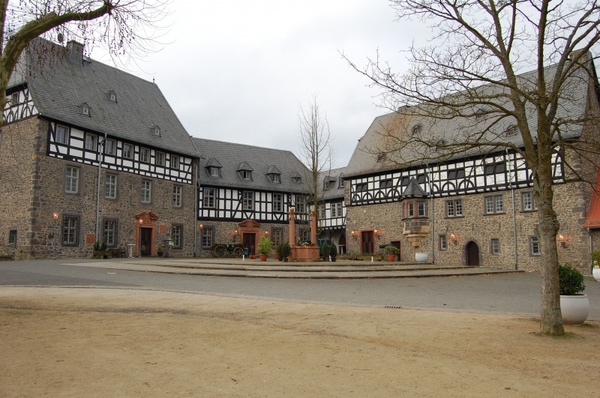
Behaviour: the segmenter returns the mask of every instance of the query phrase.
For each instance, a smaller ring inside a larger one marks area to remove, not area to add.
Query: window
[[[282,212],[283,210],[283,194],[279,193],[273,193],[272,202],[273,200],[273,211],[276,212]]]
[[[118,221],[114,219],[105,219],[103,223],[103,241],[107,247],[116,247],[118,243],[117,237],[118,225]]]
[[[64,215],[62,225],[62,246],[78,246],[79,224],[79,216],[68,215]]]
[[[393,180],[391,179],[384,179],[386,180],[381,180],[379,183],[379,188],[382,189],[388,189],[393,187]]]
[[[210,249],[213,245],[214,237],[214,229],[215,228],[211,227],[204,226],[202,230],[202,248],[206,248]]]
[[[450,200],[446,201],[446,217],[462,217],[463,215],[462,200],[460,199],[453,199],[455,200]]]
[[[248,170],[242,170],[241,169],[240,174],[242,178],[242,179],[247,180],[251,180],[252,178],[252,171]]]
[[[153,126],[152,131],[155,136],[160,136],[161,134],[161,130],[159,126]]]
[[[413,126],[411,130],[411,135],[414,136],[420,134],[422,130],[422,125],[420,124],[416,124],[418,125]]]
[[[155,164],[158,166],[165,166],[165,153],[163,152],[157,151],[155,157]]]
[[[88,104],[83,104],[81,110],[83,115],[90,116],[90,113],[91,109]]]
[[[425,217],[427,214],[427,209],[426,202],[422,200],[412,200],[406,202],[404,208],[404,217],[407,218]]]
[[[532,236],[529,238],[530,250],[530,254],[533,256],[540,256],[541,254],[541,250],[538,237],[536,236]]]
[[[20,93],[16,92],[11,95],[10,102],[11,105],[17,105],[19,102],[19,94]]]
[[[525,192],[522,192],[521,196],[522,204],[522,211],[533,211],[537,210],[537,207],[534,199],[533,192],[529,191]]]
[[[323,204],[318,207],[319,211],[318,219],[322,220],[326,218],[326,204]]]
[[[151,190],[152,186],[151,181],[147,180],[143,180],[142,182],[141,195],[141,202],[144,203],[151,203]]]
[[[283,230],[280,228],[272,228],[271,233],[271,239],[273,247],[275,248],[281,244],[282,244],[283,236]]]
[[[69,138],[69,128],[63,125],[56,125],[56,133],[55,142],[63,144],[68,144]]]
[[[106,199],[116,199],[117,195],[117,175],[111,174],[106,174],[105,177],[105,192],[104,194]]]
[[[177,155],[171,155],[170,158],[170,167],[173,169],[179,169],[180,167],[180,157]]]
[[[387,156],[386,153],[379,153],[377,159],[377,163],[384,163],[386,159]]]
[[[293,175],[292,180],[295,184],[300,184],[302,182],[302,178],[299,176],[294,176]]]
[[[211,177],[220,177],[220,169],[221,168],[212,166],[210,167],[209,168],[209,173]]]
[[[243,210],[253,210],[254,208],[254,193],[251,191],[245,191],[243,192],[242,201],[242,206]]]
[[[279,174],[274,173],[269,175],[269,180],[270,178],[271,183],[281,183],[281,175]]]
[[[306,213],[306,201],[304,196],[302,195],[295,195],[295,209],[296,213]]]
[[[338,182],[338,188],[341,189],[345,187],[345,182],[343,178],[341,177],[339,177]]]
[[[176,184],[173,188],[173,194],[172,203],[173,207],[181,207],[182,205],[182,186]]]
[[[147,148],[140,148],[140,162],[145,163],[149,163],[150,161],[150,150]]]
[[[461,179],[465,177],[465,172],[464,168],[460,168],[458,169],[448,170],[447,175],[448,177],[446,178],[451,179]]]
[[[173,248],[180,249],[183,247],[183,225],[179,224],[173,224],[172,227],[171,239],[173,243]]]
[[[133,159],[133,146],[130,144],[124,143],[123,145],[122,154],[123,158],[128,159]]]
[[[447,239],[446,235],[439,235],[439,250],[442,251],[446,251],[447,249]]]
[[[11,229],[9,230],[8,243],[10,245],[12,245],[16,247],[17,239],[17,230],[15,229]]]
[[[116,141],[112,139],[107,139],[105,143],[105,154],[108,155],[115,155],[116,143]]]
[[[501,173],[504,173],[506,169],[506,164],[503,162],[495,162],[497,163],[486,164],[484,167],[484,173],[485,175],[489,175]]]
[[[505,133],[506,137],[509,137],[516,136],[519,134],[519,130],[517,126],[516,125],[512,125],[508,127]]]
[[[356,184],[356,192],[366,192],[368,189],[368,183],[358,183],[360,184]]]
[[[341,202],[331,203],[331,217],[333,218],[338,217],[342,217],[343,215],[343,203]]]
[[[495,255],[500,254],[500,243],[499,239],[495,238],[492,238],[490,243],[490,247],[491,253]]]
[[[502,195],[496,195],[494,196],[489,196],[485,197],[485,213],[488,214],[493,214],[502,213],[504,212],[503,203],[503,199]]]
[[[108,95],[108,99],[113,102],[117,102],[117,97],[116,92],[112,91],[109,91]]]
[[[203,191],[203,207],[206,208],[215,208],[216,198],[216,189],[214,188],[209,187],[205,187]]]
[[[78,193],[79,177],[79,168],[71,166],[66,166],[65,185],[65,193],[76,194]]]
[[[95,151],[97,150],[98,142],[98,136],[93,134],[86,133],[85,140],[85,149],[89,151]]]
[[[401,178],[401,186],[403,187],[408,186],[408,185],[410,182],[410,178],[409,176],[405,176]]]

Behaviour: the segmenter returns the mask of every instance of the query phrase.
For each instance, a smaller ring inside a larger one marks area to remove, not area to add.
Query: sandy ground
[[[597,396],[600,390],[600,325],[597,321],[567,328],[571,335],[565,338],[551,338],[538,335],[539,325],[537,319],[503,315],[424,311],[392,308],[352,307],[253,300],[201,295],[142,291],[89,289],[2,288],[0,292],[0,397],[168,397],[175,396],[212,397],[468,397]]]

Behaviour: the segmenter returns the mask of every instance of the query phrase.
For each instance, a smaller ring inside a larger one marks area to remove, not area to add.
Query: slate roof
[[[401,169],[407,165],[414,166],[437,162],[431,158],[439,155],[431,154],[435,149],[421,144],[413,143],[407,146],[401,152],[389,151],[395,146],[391,135],[406,141],[416,128],[429,143],[451,144],[464,142],[468,135],[487,131],[484,137],[487,142],[501,141],[514,143],[518,147],[524,145],[520,133],[507,138],[506,132],[510,127],[516,125],[516,119],[500,115],[483,116],[480,120],[472,116],[476,109],[471,109],[465,113],[470,113],[470,117],[460,116],[449,119],[437,119],[423,115],[426,104],[415,107],[405,107],[393,112],[376,117],[358,143],[348,164],[346,178],[374,174]],[[565,120],[574,120],[585,115],[589,84],[598,84],[590,81],[590,74],[583,68],[576,68],[565,84],[568,93],[564,94],[556,117]],[[503,101],[502,105],[509,109],[513,109],[509,99],[502,93],[505,88],[499,85],[486,85],[478,88],[486,97],[493,98],[496,102]],[[493,149],[489,146],[482,147],[448,155],[445,159],[456,159],[487,154]],[[562,138],[576,138],[582,133],[582,124],[572,123],[561,127]],[[531,131],[535,134],[537,121],[534,107],[528,102],[527,106]],[[536,70],[518,76],[522,83],[535,84],[536,78]],[[553,65],[545,69],[550,84],[557,67]],[[461,92],[453,95],[460,99]]]
[[[301,161],[290,151],[206,139],[193,137],[193,141],[198,150],[200,161],[199,180],[201,185],[258,190],[299,193],[309,193],[310,177],[309,171]],[[240,170],[247,170],[252,172],[252,180],[244,180],[240,174]],[[211,176],[209,167],[220,167],[220,172],[218,177]],[[269,174],[279,174],[281,183],[272,182],[269,178]],[[295,182],[293,177],[301,177],[301,182]]]
[[[195,156],[196,152],[188,134],[159,88],[155,83],[144,80],[121,70],[87,58],[83,56],[83,45],[71,41],[66,47],[39,38],[32,41],[24,53],[25,71],[19,71],[12,80],[12,84],[18,84],[23,79],[29,86],[35,105],[41,116],[79,127],[86,130],[102,134],[106,133],[110,136],[186,155]],[[90,110],[89,116],[83,114],[82,107],[86,103]],[[109,99],[112,91],[116,96],[116,102]],[[154,134],[157,126],[160,130],[160,135]]]
[[[321,197],[322,199],[327,201],[331,200],[342,199],[344,198],[344,188],[343,184],[340,188],[340,180],[342,180],[346,172],[346,167],[343,167],[321,172],[319,175],[319,186]],[[325,181],[331,182],[331,188],[324,191],[324,185]]]

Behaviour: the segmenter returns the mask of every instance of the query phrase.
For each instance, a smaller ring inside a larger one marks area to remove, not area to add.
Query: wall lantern
[[[377,239],[380,239],[382,234],[382,231],[378,229],[374,229],[374,234]]]
[[[561,247],[566,248],[567,246],[567,240],[568,240],[566,235],[560,234],[559,234],[557,239]]]
[[[351,233],[352,238],[356,239],[358,238],[358,234],[356,230],[352,230]]]
[[[449,236],[450,240],[456,245],[458,241],[458,238],[456,234],[452,233]]]

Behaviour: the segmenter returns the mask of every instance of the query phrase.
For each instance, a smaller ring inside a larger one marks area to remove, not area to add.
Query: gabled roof
[[[25,83],[29,86],[34,103],[41,116],[90,131],[163,149],[183,154],[194,156],[196,152],[188,134],[157,85],[115,68],[87,58],[83,56],[83,45],[71,41],[66,48],[39,38],[32,41],[23,55],[11,83],[16,84]],[[87,104],[90,110],[90,115],[83,115],[82,104]],[[110,92],[116,94],[116,101],[111,99]],[[154,130],[159,127],[159,136]]]
[[[495,141],[510,142],[517,146],[524,145],[520,133],[515,134],[516,119],[499,114],[489,115],[490,109],[476,104],[465,110],[466,116],[451,117],[447,114],[437,118],[427,116],[430,105],[423,105],[401,108],[396,111],[376,117],[358,143],[348,164],[347,177],[352,177],[402,169],[408,164],[412,166],[435,163],[440,161],[486,155],[494,148],[488,145],[443,156],[443,145],[460,144],[465,142],[467,136],[486,132],[483,136],[484,140],[491,143]],[[582,124],[574,122],[568,123],[566,121],[575,121],[584,115],[591,86],[597,84],[585,68],[580,67],[572,70],[570,77],[565,81],[565,91],[557,113],[557,119],[565,122],[561,127],[561,135],[563,139],[576,138],[582,133]],[[505,86],[489,84],[475,88],[483,95],[510,110],[512,106]],[[438,145],[427,146],[414,140],[401,151],[392,150],[398,141],[411,141],[410,136],[421,133],[422,140]],[[527,102],[531,131],[535,133],[537,127],[534,106]],[[532,85],[536,82],[536,70],[518,76],[521,82]],[[556,65],[546,67],[546,74],[549,85],[556,71]],[[464,97],[464,93],[458,93],[445,97],[450,101]],[[586,65],[593,67],[591,58]]]
[[[344,185],[339,183],[342,181],[346,171],[346,167],[342,167],[321,172],[319,175],[319,184],[318,186],[321,191],[320,194],[322,199],[327,201],[332,200],[340,200],[344,198],[345,188],[344,190]],[[331,188],[326,190],[324,189],[324,185],[325,181],[331,183]]]
[[[405,198],[426,197],[427,195],[423,189],[420,186],[417,181],[414,177],[412,177],[403,192],[402,197]]]
[[[193,141],[198,150],[200,158],[200,166],[199,181],[201,185],[227,187],[232,188],[299,193],[308,193],[310,184],[310,174],[302,162],[290,151],[206,139],[193,137]],[[220,177],[211,176],[207,169],[208,165],[215,165],[215,161],[222,165]],[[252,171],[252,180],[244,180],[238,172],[242,170]],[[281,183],[273,182],[268,177],[273,174],[279,174]],[[301,177],[300,182],[295,182],[293,177]]]

